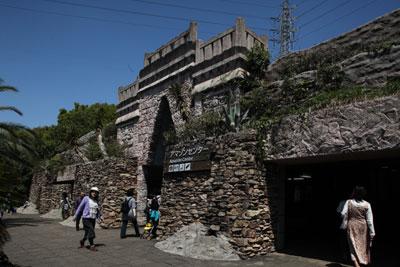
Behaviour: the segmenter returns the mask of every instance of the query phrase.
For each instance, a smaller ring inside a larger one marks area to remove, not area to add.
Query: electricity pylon
[[[294,26],[294,22],[293,11],[294,7],[290,6],[289,0],[283,0],[281,7],[282,7],[280,15],[278,17],[274,17],[270,18],[275,22],[275,28],[271,30],[273,34],[273,38],[271,40],[274,44],[278,43],[280,47],[279,58],[289,53],[293,49],[293,45],[295,40],[295,34],[296,30]]]

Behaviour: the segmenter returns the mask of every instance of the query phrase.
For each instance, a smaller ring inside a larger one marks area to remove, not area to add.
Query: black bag
[[[129,204],[130,198],[124,198],[126,199],[122,202],[121,207],[121,213],[126,214],[128,214],[130,209]]]

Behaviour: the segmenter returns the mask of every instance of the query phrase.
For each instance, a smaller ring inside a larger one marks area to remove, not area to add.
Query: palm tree
[[[0,78],[0,92],[4,92],[9,91],[14,92],[18,92],[18,91],[15,87],[6,85],[2,85],[4,81]],[[2,111],[7,110],[12,111],[20,115],[22,115],[22,112],[15,107],[11,106],[0,106],[0,111]]]
[[[28,154],[36,154],[32,146],[32,142],[33,132],[26,127],[19,124],[8,122],[0,122],[0,156],[4,157],[10,160],[16,161],[22,163],[30,163],[26,158],[27,154],[23,152],[28,152]],[[14,86],[3,85],[3,81],[0,77],[0,92],[19,92]],[[10,111],[14,112],[22,117],[22,112],[14,106],[0,106],[0,111]]]

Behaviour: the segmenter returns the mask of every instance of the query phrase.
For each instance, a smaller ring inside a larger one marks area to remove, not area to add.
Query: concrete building
[[[187,30],[165,44],[152,53],[145,53],[144,60],[144,66],[139,72],[137,79],[132,83],[118,89],[119,102],[117,108],[118,118],[116,122],[118,129],[118,138],[120,142],[128,146],[127,155],[138,158],[138,193],[139,205],[143,205],[148,194],[159,194],[161,188],[164,148],[162,134],[167,128],[174,127],[183,123],[183,118],[174,105],[174,101],[168,93],[168,87],[177,84],[190,88],[192,103],[192,111],[196,114],[200,114],[205,110],[213,109],[221,104],[217,99],[222,97],[227,90],[222,85],[232,79],[239,77],[244,71],[245,53],[255,45],[261,45],[267,49],[267,41],[266,37],[258,35],[246,27],[243,19],[237,18],[235,26],[204,42],[197,38],[197,24],[192,22]]]

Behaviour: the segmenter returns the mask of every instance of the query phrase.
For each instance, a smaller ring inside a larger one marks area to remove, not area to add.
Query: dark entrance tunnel
[[[284,239],[281,251],[285,253],[326,260],[334,262],[351,263],[343,259],[342,246],[346,246],[346,240],[341,238],[343,233],[339,230],[340,220],[336,210],[340,201],[349,198],[355,185],[363,185],[368,191],[366,199],[371,203],[374,217],[376,236],[371,252],[373,266],[399,266],[399,261],[396,257],[398,237],[396,214],[399,209],[398,193],[400,186],[400,157],[389,156],[372,159],[368,157],[362,160],[354,160],[337,161],[333,160],[322,162],[307,162],[282,165],[281,179],[285,182],[280,184],[284,187],[284,210],[284,234],[279,238]]]
[[[154,128],[150,150],[150,154],[149,156],[150,160],[149,164],[143,166],[144,174],[146,180],[147,190],[148,197],[150,197],[161,194],[162,181],[163,175],[163,165],[165,154],[166,141],[165,138],[165,133],[169,132],[174,131],[174,125],[170,108],[168,101],[166,97],[162,97],[160,103],[158,111],[155,120]]]

